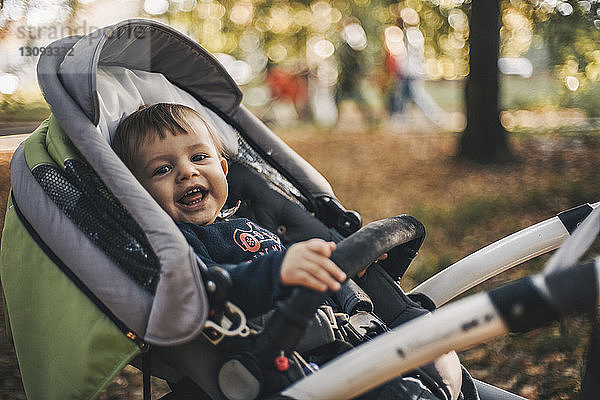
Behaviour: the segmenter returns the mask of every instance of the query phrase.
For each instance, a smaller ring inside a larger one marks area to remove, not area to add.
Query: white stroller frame
[[[316,373],[297,383],[283,392],[286,396],[299,399],[349,399],[430,361],[451,350],[462,351],[510,332],[530,330],[550,320],[538,321],[525,327],[517,325],[511,318],[525,318],[538,311],[537,306],[525,310],[519,296],[524,294],[512,291],[503,300],[512,306],[499,309],[497,300],[487,292],[476,294],[443,307],[431,314],[414,319],[329,363]],[[591,205],[583,205],[571,211],[571,218],[560,215],[531,226],[487,246],[452,265],[418,286],[411,293],[423,293],[438,306],[442,306],[456,296],[484,281],[506,270],[559,247],[588,214],[595,210],[588,218],[588,231],[579,235],[579,242],[586,241],[583,250],[587,249],[600,230],[600,201]],[[600,256],[591,264],[574,266],[583,252],[573,249],[578,246],[572,244],[559,255],[549,261],[546,271],[555,265],[563,267],[562,276],[554,271],[547,271],[530,279],[535,290],[545,295],[547,300],[561,310],[560,317],[583,310],[575,310],[575,297],[585,305],[588,311],[600,304]],[[587,267],[590,288],[575,287],[567,276],[581,273]],[[521,397],[493,388],[492,398],[517,399]],[[555,304],[560,290],[572,303],[568,305]],[[478,381],[477,388],[483,391],[489,390],[491,386]],[[550,291],[547,279],[560,281]],[[568,259],[571,264],[560,264]],[[584,233],[589,237],[581,239]]]
[[[515,266],[556,249],[568,238],[574,227],[566,217],[567,211],[556,216],[521,230],[491,244],[456,262],[414,288],[410,293],[422,293],[432,300],[436,307],[440,307],[455,297],[489,279]],[[571,211],[572,215],[581,212],[584,217],[593,209],[600,207],[600,201],[593,204],[581,206]]]

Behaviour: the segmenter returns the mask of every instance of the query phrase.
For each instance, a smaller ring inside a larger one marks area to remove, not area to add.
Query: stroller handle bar
[[[425,227],[415,218],[408,215],[401,215],[369,223],[358,231],[338,243],[330,258],[350,277],[355,275],[378,259],[381,255],[395,248],[425,235]],[[294,289],[289,297],[278,303],[276,311],[268,321],[257,342],[255,353],[268,362],[276,355],[283,351],[287,353],[294,350],[317,309],[332,293],[322,293],[299,287]]]
[[[414,319],[387,333],[381,335],[327,364],[315,373],[287,388],[281,395],[294,399],[347,399],[357,396],[413,369],[432,361],[441,355],[452,350],[460,351],[511,332],[527,331],[570,314],[592,312],[600,302],[599,294],[600,257],[593,262],[579,265],[546,275],[542,274],[521,279],[496,289],[467,297],[439,309],[433,313]]]
[[[425,235],[425,229],[422,223],[412,216],[406,215],[401,215],[373,222],[367,225],[354,234],[348,237],[339,243],[330,258],[349,276],[354,276],[377,260],[383,254],[398,246],[402,245]]]
[[[409,293],[414,294],[422,294],[427,296],[438,308],[464,292],[494,276],[526,261],[556,249],[565,241],[578,225],[596,208],[600,207],[600,201],[592,204],[586,204],[564,211],[553,217],[512,234],[487,246],[456,262],[417,286]]]

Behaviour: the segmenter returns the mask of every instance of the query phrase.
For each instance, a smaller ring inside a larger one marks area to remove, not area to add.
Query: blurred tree
[[[482,163],[500,163],[512,160],[513,156],[509,148],[506,131],[500,123],[499,112],[499,84],[497,63],[499,48],[499,32],[500,10],[498,1],[482,0],[473,0],[471,4],[470,29],[470,56],[469,60],[470,72],[466,82],[465,91],[466,116],[467,124],[459,143],[459,157]]]
[[[459,142],[459,157],[480,162],[505,162],[513,159],[506,132],[500,123],[498,99],[499,91],[497,61],[499,55],[507,57],[520,57],[528,52],[536,35],[543,40],[556,76],[572,94],[566,98],[572,103],[577,103],[575,92],[580,91],[578,98],[593,90],[592,82],[600,80],[600,6],[598,1],[524,0],[497,0],[493,1],[471,0],[471,14],[469,19],[470,33],[469,74],[466,84],[465,97],[467,126]]]

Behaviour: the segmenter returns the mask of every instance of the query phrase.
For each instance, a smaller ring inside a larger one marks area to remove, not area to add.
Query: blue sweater
[[[230,301],[239,306],[246,314],[250,318],[263,314],[272,309],[277,301],[284,295],[284,290],[280,286],[280,274],[281,264],[286,250],[277,236],[263,228],[244,218],[238,218],[219,221],[209,225],[202,226],[189,223],[177,223],[178,226],[197,255],[208,267],[216,265],[223,267],[229,272],[233,285],[230,295]]]

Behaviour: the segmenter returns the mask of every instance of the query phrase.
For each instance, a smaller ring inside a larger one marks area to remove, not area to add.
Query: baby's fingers
[[[329,275],[334,277],[338,282],[343,282],[345,281],[347,276],[346,275],[333,261],[327,258],[322,261],[321,266]]]
[[[306,266],[306,270],[317,279],[325,284],[330,289],[336,291],[340,288],[340,282],[342,282],[346,279],[346,275],[334,262],[327,258],[319,258],[314,260]]]
[[[321,239],[313,239],[306,241],[308,249],[320,255],[328,258],[336,247],[336,244],[333,242],[327,242]]]

